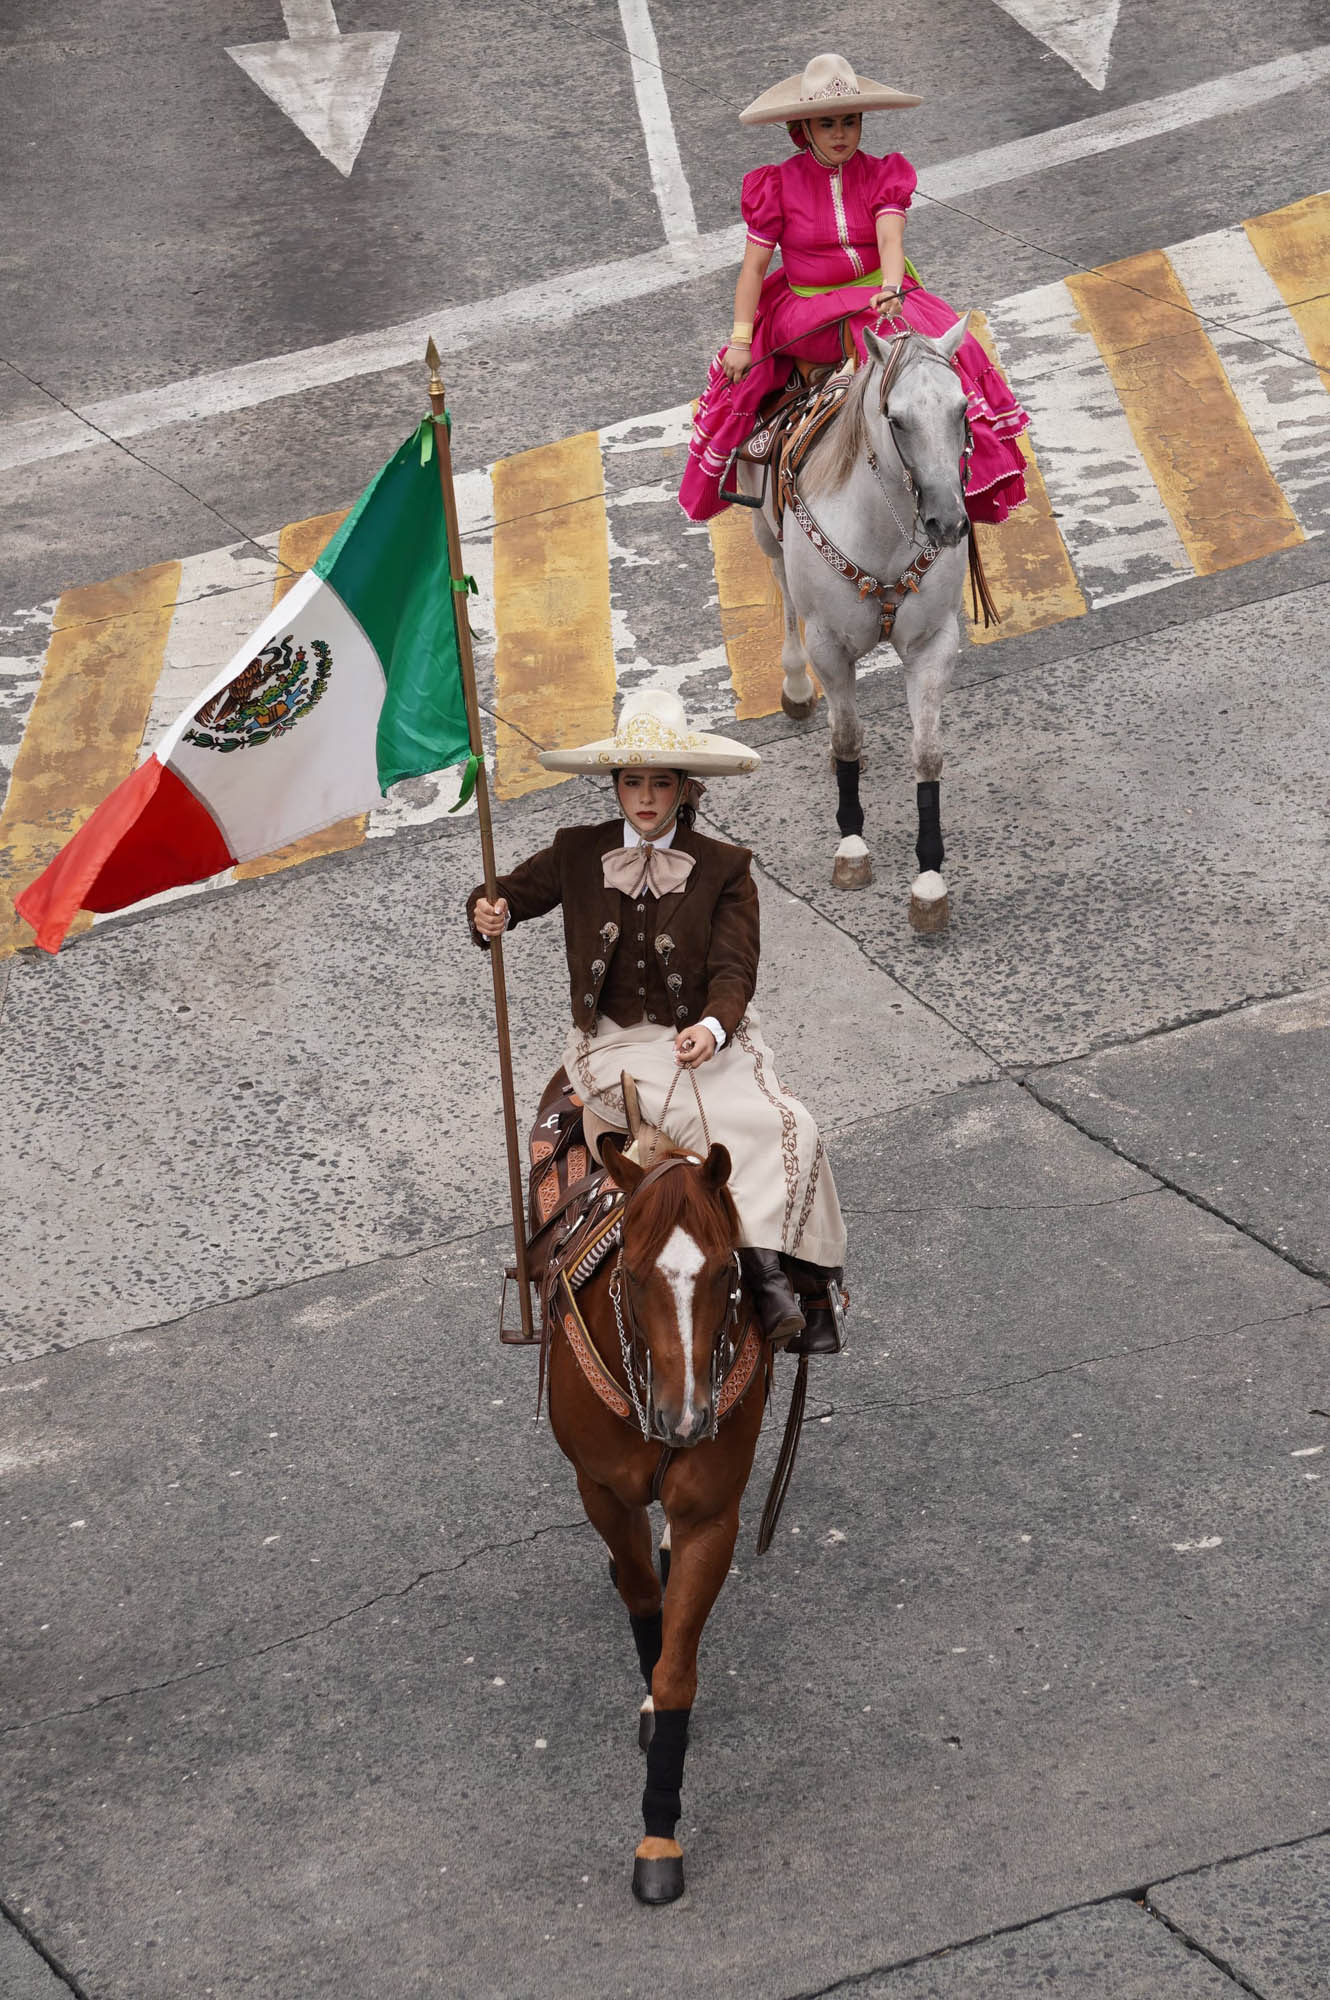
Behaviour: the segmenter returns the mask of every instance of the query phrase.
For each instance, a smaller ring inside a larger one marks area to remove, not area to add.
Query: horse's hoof
[[[653,1698],[649,1695],[642,1704],[639,1713],[639,1749],[645,1754],[653,1736],[655,1723]]]
[[[934,935],[947,930],[949,920],[949,904],[946,884],[940,873],[930,870],[920,874],[912,885],[908,915],[910,926],[921,935]]]
[[[817,700],[817,694],[815,689],[807,700],[797,701],[789,697],[782,686],[780,701],[782,710],[788,718],[798,721],[806,721],[813,715]]]
[[[867,845],[859,835],[849,835],[842,839],[837,850],[833,869],[832,884],[838,889],[855,890],[867,887],[873,880],[872,860]]]
[[[632,1887],[635,1897],[644,1904],[657,1905],[673,1902],[683,1894],[685,1884],[682,1853],[676,1842],[659,1839],[648,1839],[643,1841],[635,1858]],[[665,1853],[643,1854],[640,1848],[665,1849]]]

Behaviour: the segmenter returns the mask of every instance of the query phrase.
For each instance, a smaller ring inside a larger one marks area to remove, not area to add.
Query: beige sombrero
[[[541,751],[538,760],[546,769],[563,772],[607,772],[613,768],[679,769],[698,776],[733,774],[755,770],[760,762],[758,753],[738,740],[690,728],[682,702],[668,690],[647,687],[625,695],[614,735],[574,747]]]
[[[801,73],[790,76],[758,96],[740,114],[740,122],[745,125],[792,123],[811,117],[917,106],[922,98],[857,74],[845,58],[832,52],[815,56]]]

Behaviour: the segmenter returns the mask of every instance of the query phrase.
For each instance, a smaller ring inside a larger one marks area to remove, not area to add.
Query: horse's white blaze
[[[695,1377],[693,1354],[693,1301],[695,1280],[705,1265],[705,1257],[696,1242],[681,1227],[676,1226],[657,1259],[657,1268],[669,1285],[674,1302],[677,1324],[682,1345],[684,1365],[684,1401],[681,1422],[686,1432],[694,1413]]]

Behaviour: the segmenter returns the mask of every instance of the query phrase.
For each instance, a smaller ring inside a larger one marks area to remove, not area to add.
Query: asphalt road
[[[951,934],[921,942],[902,919],[910,818],[900,689],[888,672],[866,682],[874,888],[834,894],[823,725],[736,724],[764,749],[759,778],[710,788],[710,825],[758,851],[764,914],[763,1017],[788,1079],[824,1120],[852,1230],[853,1346],[817,1370],[806,1447],[777,1547],[759,1563],[750,1522],[705,1642],[684,1820],[690,1890],[672,1912],[640,1912],[627,1893],[640,1783],[629,1636],[553,1440],[531,1424],[534,1366],[494,1342],[504,1191],[484,967],[461,939],[460,904],[477,868],[472,827],[438,823],[80,938],[58,958],[0,961],[0,1199],[6,1207],[0,1382],[0,1997],[639,1995],[646,1992],[1096,2000],[1319,2000],[1330,1993],[1330,1811],[1325,1762],[1330,913],[1324,807],[1327,557],[1317,537],[967,654],[947,721]],[[617,7],[337,7],[340,28],[402,30],[387,88],[352,174],[340,177],[224,53],[282,33],[276,4],[170,7],[12,9],[0,31],[0,168],[7,190],[0,460],[23,424],[385,328],[656,250],[662,235]],[[0,476],[5,645],[25,672],[25,615],[59,592],[344,505],[417,414],[419,371],[378,365],[343,382],[12,464]],[[1323,88],[915,209],[910,248],[941,292],[981,304],[1301,201],[1324,185]],[[927,97],[899,142],[927,169],[1314,48],[1327,32],[1321,5],[1195,10],[1123,0],[1106,90],[1098,93],[994,6],[950,2],[899,13],[883,53],[878,8],[835,7],[817,37]],[[686,401],[729,314],[721,267],[538,330],[512,325],[449,363],[464,468]],[[681,164],[703,237],[732,223],[740,171],[774,151],[732,111],[810,52],[789,8],[653,7]],[[559,945],[546,926],[511,954],[520,1093],[531,1104],[558,1048]],[[636,563],[635,657],[679,658],[705,574]],[[581,783],[512,799],[499,819],[505,861],[597,805]]]

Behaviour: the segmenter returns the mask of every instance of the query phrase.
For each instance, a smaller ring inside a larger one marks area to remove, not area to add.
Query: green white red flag
[[[15,904],[45,950],[56,952],[77,910],[116,911],[164,890],[200,881],[375,806],[390,784],[468,761],[470,748],[455,621],[469,580],[452,578],[432,428],[428,419],[377,474],[327,548],[132,775],[113,791]],[[459,803],[469,798],[475,779],[470,762]]]

